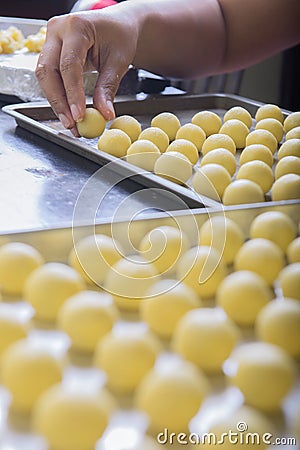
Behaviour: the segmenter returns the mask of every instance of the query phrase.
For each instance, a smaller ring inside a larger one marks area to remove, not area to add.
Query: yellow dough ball
[[[148,290],[159,278],[158,272],[154,265],[150,263],[145,259],[134,255],[119,260],[109,270],[104,283],[105,290],[109,292],[113,297],[118,307],[123,310],[137,311],[139,308],[141,300],[145,298]]]
[[[1,360],[3,352],[12,344],[17,341],[26,337],[29,330],[29,326],[27,321],[22,320],[15,315],[14,311],[9,312],[1,308],[0,311],[0,367],[1,365]]]
[[[285,118],[284,123],[284,131],[287,133],[294,128],[300,126],[300,111],[298,111],[290,114]]]
[[[234,141],[236,146],[236,148],[241,149],[239,148],[244,148],[246,144],[246,138],[249,133],[249,129],[245,123],[237,119],[231,119],[224,122],[224,123],[220,129],[220,133],[229,135]]]
[[[248,110],[240,106],[236,106],[234,107],[233,107],[228,110],[227,111],[224,116],[224,122],[225,122],[232,119],[237,119],[243,122],[250,129],[252,126],[252,117]]]
[[[254,144],[261,144],[266,146],[269,148],[273,155],[277,149],[278,145],[277,139],[275,137],[271,132],[265,129],[255,129],[248,134],[246,138],[246,146],[248,146]]]
[[[232,263],[239,248],[243,245],[245,239],[241,229],[234,221],[227,217],[221,215],[219,216],[212,216],[201,226],[199,234],[199,241],[200,245],[211,246],[218,250],[221,254],[224,261],[228,264]]]
[[[228,150],[224,148],[219,148],[217,149],[211,150],[210,152],[203,156],[202,161],[201,159],[200,167],[201,167],[207,164],[218,164],[222,166],[228,171],[231,176],[233,176],[236,170],[236,160],[233,154]]]
[[[196,125],[200,127],[205,133],[207,137],[213,134],[215,134],[219,133],[220,127],[221,129],[222,122],[221,118],[215,113],[214,112],[205,110],[206,111],[201,111],[193,115],[191,122]]]
[[[110,124],[109,129],[118,129],[124,131],[129,137],[131,141],[132,142],[133,142],[138,139],[139,136],[142,130],[141,125],[138,120],[133,117],[129,115],[121,115],[123,116],[116,117]]]
[[[182,126],[178,130],[176,135],[176,139],[183,139],[191,141],[196,147],[198,151],[201,151],[202,147],[203,144],[206,138],[206,135],[202,128],[192,123],[187,123]]]
[[[251,239],[245,242],[236,255],[234,262],[235,270],[249,270],[261,275],[269,285],[272,285],[275,280],[284,266],[285,263],[284,258],[284,254],[278,245],[268,239],[260,238],[254,238],[256,239]]]
[[[2,355],[1,374],[1,379],[3,384],[10,392],[12,398],[11,409],[19,413],[26,414],[30,412],[41,394],[48,388],[62,379],[62,360],[52,352],[44,345],[39,345],[39,343],[29,339],[22,339],[10,345]]]
[[[263,278],[259,275],[257,273],[245,270],[230,273],[219,285],[216,295],[216,299],[217,303],[236,324],[243,326],[252,326],[254,323],[259,312],[273,297],[273,292]]]
[[[270,343],[255,342],[241,344],[231,355],[231,359],[234,369],[230,378],[232,383],[239,388],[242,393],[247,404],[265,412],[274,412],[279,410],[285,397],[290,391],[295,380],[296,370],[292,359],[284,350]]]
[[[87,108],[85,112],[84,119],[76,123],[78,132],[79,132],[80,136],[90,139],[95,138],[101,135],[105,129],[106,125],[106,121],[99,111],[94,108]]]
[[[279,286],[281,289],[283,296],[300,300],[300,263],[296,262],[297,263],[290,264],[282,269],[280,273],[278,278]]]
[[[73,349],[77,351],[90,353],[94,351],[97,344],[103,336],[109,332],[118,318],[118,310],[114,304],[112,296],[108,293],[91,291],[83,291],[68,298],[61,308],[58,315],[58,327],[66,333],[70,337]]]
[[[158,148],[152,141],[139,139],[132,143],[128,149],[126,155],[126,159],[129,163],[137,166],[147,171],[153,171],[155,163],[160,155],[161,154]]]
[[[300,262],[300,236],[298,237],[292,241],[290,243],[288,246],[286,251],[287,259],[290,264],[293,263]]]
[[[159,149],[161,153],[165,152],[169,144],[169,138],[167,134],[160,128],[156,127],[148,127],[142,131],[138,138],[140,141],[140,139],[144,140],[148,140],[154,143]]]
[[[157,127],[163,130],[168,136],[170,141],[174,140],[178,131],[181,126],[181,124],[177,116],[174,114],[170,112],[162,112],[153,117],[151,121],[151,126],[153,127]]]
[[[106,335],[98,344],[95,351],[95,365],[103,370],[107,377],[107,385],[115,392],[124,394],[128,394],[133,392],[141,381],[154,365],[158,354],[160,351],[160,345],[155,336],[148,332],[146,328],[132,328],[131,324],[131,329],[127,328],[121,329],[115,329]]]
[[[262,161],[272,168],[273,164],[273,155],[269,148],[266,146],[262,144],[252,144],[248,146],[247,146],[242,150],[239,161],[241,166],[242,165],[251,161],[258,160]]]
[[[178,184],[185,184],[192,175],[192,165],[189,159],[184,155],[178,152],[168,152],[164,153],[160,155],[156,162],[154,166],[154,172],[155,174],[167,179]]]
[[[136,395],[135,401],[137,408],[141,410],[147,414],[150,424],[150,430],[157,433],[167,428],[169,432],[184,432],[188,430],[189,423],[196,414],[209,392],[209,384],[206,378],[195,366],[190,363],[179,360],[172,360],[166,364],[157,365],[145,377],[138,388]]]
[[[201,300],[193,290],[185,284],[172,279],[164,279],[154,284],[147,292],[149,298],[142,301],[140,309],[141,319],[147,323],[152,331],[161,337],[167,339],[171,337],[178,322],[185,313],[200,306]]]
[[[256,123],[255,129],[264,129],[271,132],[275,137],[278,143],[282,140],[284,132],[283,126],[281,122],[276,119],[272,118],[265,118],[267,119],[263,119]]]
[[[211,135],[204,141],[201,152],[204,155],[213,150],[220,148],[224,148],[228,150],[234,155],[236,154],[236,146],[234,141],[230,136],[226,134],[217,133]]]
[[[80,276],[73,268],[61,263],[47,263],[34,270],[28,278],[25,285],[24,292],[24,297],[33,307],[35,311],[35,318],[48,321],[55,321],[59,310],[67,298],[81,291],[85,288],[84,282]]]
[[[286,156],[279,160],[275,168],[275,178],[276,180],[282,176],[287,174],[292,173],[299,175],[300,175],[300,158],[299,158],[295,156]]]
[[[217,201],[220,201],[226,188],[231,182],[231,177],[228,171],[222,166],[218,164],[211,163],[202,166],[196,170],[192,180],[193,187],[198,194],[206,196],[211,198]]]
[[[257,203],[265,201],[264,193],[261,187],[256,183],[248,179],[240,179],[238,180],[234,180],[224,191],[222,200],[225,205],[235,205],[249,203]]]
[[[278,151],[278,160],[280,160],[284,157],[289,156],[293,156],[300,157],[300,139],[291,139],[286,141],[280,146],[280,147]]]
[[[227,269],[225,264],[221,260],[221,254],[215,249],[208,246],[197,246],[188,250],[179,260],[176,273],[178,280],[182,281],[195,290],[201,297],[206,298],[213,297],[220,283],[227,274]]]
[[[40,398],[34,410],[32,421],[32,427],[34,432],[44,437],[51,448],[58,450],[90,450],[95,448],[96,442],[100,439],[106,428],[109,422],[110,417],[116,408],[115,402],[112,396],[104,390],[100,390],[94,391],[83,386],[79,389],[77,385],[58,384],[47,390]]]
[[[257,122],[263,119],[269,118],[273,118],[278,120],[279,122],[283,123],[284,119],[284,118],[283,114],[281,110],[277,105],[273,104],[264,104],[258,108],[255,115],[255,119]]]
[[[286,214],[279,211],[268,211],[258,215],[252,222],[250,226],[250,238],[264,238],[270,240],[279,246],[283,252],[285,252],[289,244],[296,236],[297,231],[296,226],[291,218]]]
[[[193,363],[199,368],[209,373],[217,373],[221,371],[224,361],[228,358],[240,337],[239,329],[228,317],[222,309],[216,308],[200,308],[186,313],[180,320],[174,332],[172,343],[175,350],[184,358]],[[203,342],[203,346],[198,344]]]
[[[300,176],[294,173],[290,173],[282,176],[274,182],[271,193],[272,201],[276,201],[296,199],[300,199]]]
[[[251,161],[244,164],[240,167],[237,173],[236,178],[237,180],[242,179],[247,179],[254,182],[259,185],[262,189],[264,193],[267,193],[271,188],[274,181],[274,178],[272,170],[265,162],[258,160],[254,160],[256,161]]]
[[[68,261],[71,267],[72,267],[90,284],[95,283],[101,287],[110,267],[118,261],[125,254],[119,242],[115,239],[109,236],[102,234],[96,234],[87,236],[76,242],[75,246],[71,251],[69,255]]]
[[[286,141],[292,139],[300,139],[300,126],[298,126],[294,128],[287,132],[285,137]]]
[[[256,320],[255,329],[257,337],[262,341],[274,344],[282,348],[293,357],[300,358],[300,302],[294,299],[286,298],[272,301],[261,310]]]
[[[127,151],[131,144],[131,140],[129,136],[123,131],[119,129],[111,129],[105,131],[98,140],[98,149],[113,156],[120,158],[124,157],[126,155]]]
[[[166,151],[167,152],[177,152],[182,154],[186,156],[193,165],[195,165],[198,161],[198,156],[199,158],[197,147],[190,141],[186,139],[180,139],[176,138],[173,142],[171,142]]]
[[[25,282],[32,271],[42,265],[44,261],[42,255],[35,248],[30,245],[19,242],[4,243],[0,248],[0,289],[5,293],[11,295],[21,295],[23,291]]]
[[[144,237],[140,243],[139,247],[139,251],[142,257],[143,257],[153,264],[157,269],[159,273],[172,272],[175,270],[177,262],[181,255],[185,253],[190,246],[189,241],[185,233],[181,230],[172,226],[160,226],[149,231]]]

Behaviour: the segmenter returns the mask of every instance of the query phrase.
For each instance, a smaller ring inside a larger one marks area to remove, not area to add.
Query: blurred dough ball
[[[296,262],[288,265],[281,270],[278,277],[279,287],[281,288],[283,296],[300,300],[300,263]]]
[[[136,395],[135,401],[137,408],[146,413],[149,419],[150,430],[155,433],[160,432],[166,428],[171,432],[179,433],[188,431],[189,422],[197,413],[209,391],[209,384],[206,378],[195,366],[188,362],[175,359],[165,364],[157,365],[148,373],[139,386]]]
[[[105,129],[106,121],[102,115],[97,109],[93,108],[87,108],[85,112],[84,119],[76,123],[78,132],[79,132],[80,136],[90,139],[95,138],[101,135]]]
[[[224,116],[224,122],[225,122],[232,119],[237,119],[243,122],[250,129],[252,126],[252,117],[248,110],[240,106],[235,106],[226,111],[225,115]]]
[[[198,194],[206,196],[211,198],[217,201],[220,201],[226,188],[231,182],[231,177],[228,171],[222,166],[214,163],[210,163],[202,166],[198,168],[193,176],[192,183],[195,190]]]
[[[279,211],[268,211],[258,215],[252,222],[250,226],[250,238],[261,238],[268,239],[276,244],[280,247],[283,252],[286,252],[288,246],[292,240],[296,237],[297,231],[296,226],[291,218],[286,214]]]
[[[211,135],[207,137],[203,144],[201,152],[204,155],[213,150],[220,148],[224,148],[228,150],[234,155],[236,154],[236,146],[234,141],[231,137],[226,134],[217,133]]]
[[[265,162],[258,160],[254,160],[256,161],[251,161],[244,164],[240,167],[237,173],[236,178],[237,180],[242,179],[247,179],[254,182],[260,186],[264,193],[267,193],[271,188],[274,181],[274,178],[272,170]]]
[[[271,196],[273,201],[289,200],[296,199],[300,199],[300,175],[293,173],[289,173],[282,176],[275,181],[272,188]]]
[[[182,154],[186,156],[189,160],[192,165],[195,165],[198,161],[198,157],[199,157],[197,148],[190,140],[184,139],[180,139],[176,138],[173,142],[172,141],[166,150],[166,152],[177,152]]]
[[[296,377],[296,370],[293,359],[283,350],[277,346],[269,343],[257,342],[243,343],[232,352],[230,360],[233,372],[230,377],[230,381],[242,392],[246,404],[263,411],[270,413],[280,410],[283,400],[292,388]]]
[[[233,154],[228,150],[224,148],[218,148],[208,152],[206,155],[204,155],[201,161],[200,166],[201,167],[207,164],[218,164],[225,168],[229,173],[231,177],[232,176],[233,176],[236,170],[236,160]]]
[[[273,155],[269,148],[266,146],[262,144],[252,144],[247,146],[242,150],[239,161],[241,166],[242,165],[251,161],[258,160],[262,161],[272,168],[273,164]]]
[[[190,310],[197,308],[201,305],[201,300],[192,288],[183,283],[173,279],[164,279],[154,284],[147,292],[149,298],[142,301],[140,309],[141,319],[149,325],[150,329],[162,338],[167,339],[171,337],[178,322],[183,315]]]
[[[286,156],[279,160],[275,168],[275,178],[276,180],[282,176],[287,174],[292,173],[299,175],[300,175],[300,158],[296,156]]]
[[[178,131],[181,126],[181,124],[177,116],[174,114],[170,112],[162,112],[153,117],[151,121],[151,126],[153,127],[157,127],[163,130],[168,136],[170,141],[174,140]]]
[[[90,284],[95,283],[100,286],[102,285],[107,273],[111,266],[117,262],[124,254],[124,253],[120,244],[117,240],[109,236],[102,234],[96,234],[87,236],[79,240],[75,244],[69,255],[68,261],[71,267],[72,267]]]
[[[250,203],[258,203],[266,201],[264,195],[262,188],[256,183],[248,179],[233,180],[230,185],[226,188],[223,194],[223,198],[222,198],[224,205],[234,205]]]
[[[119,129],[111,129],[105,131],[98,140],[98,149],[113,156],[120,158],[124,157],[126,155],[127,151],[131,144],[131,140],[129,136],[123,131]]]
[[[77,351],[90,353],[94,351],[97,344],[112,328],[119,316],[117,308],[114,304],[112,296],[108,293],[92,291],[83,291],[68,298],[61,308],[58,315],[58,327],[66,333],[70,337],[72,344],[72,348]]]
[[[178,184],[185,184],[192,175],[192,165],[188,158],[184,155],[178,152],[169,151],[164,153],[160,155],[155,164],[154,169],[155,174],[167,179]]]
[[[228,358],[240,338],[239,328],[231,321],[223,310],[218,308],[200,308],[186,313],[179,321],[173,335],[172,345],[175,351],[179,353],[185,359],[193,363],[199,368],[209,373],[216,373],[221,372],[224,361]]]
[[[236,255],[234,262],[235,270],[249,270],[261,275],[270,286],[271,286],[283,268],[285,264],[284,254],[278,245],[268,239],[262,238],[254,238],[256,239],[251,239],[245,242]]]
[[[46,391],[40,398],[34,410],[32,421],[32,428],[34,432],[43,436],[51,449],[60,450],[90,450],[95,448],[96,442],[100,439],[106,428],[109,422],[110,416],[116,407],[115,401],[111,395],[104,390],[100,390],[94,391],[83,386],[79,390],[78,385],[57,384]]]
[[[285,137],[286,141],[292,139],[300,139],[300,126],[298,126],[294,128],[287,132]]]
[[[300,126],[300,111],[298,111],[290,114],[285,118],[284,123],[284,131],[287,133],[294,128]]]
[[[288,263],[293,263],[300,262],[300,236],[298,237],[292,241],[290,243],[287,248],[286,252]]]
[[[206,298],[213,297],[220,283],[227,274],[227,268],[221,259],[221,253],[217,250],[208,246],[204,246],[191,247],[179,260],[176,273],[178,280],[182,281],[195,290],[201,297]]]
[[[132,142],[133,142],[138,139],[139,136],[142,130],[141,125],[138,120],[133,117],[129,115],[124,115],[117,117],[110,123],[109,128],[110,129],[118,129],[124,131],[129,137],[131,141]]]
[[[138,311],[141,301],[146,297],[146,293],[148,290],[159,278],[158,272],[154,265],[148,262],[147,260],[136,255],[132,255],[126,258],[123,258],[116,262],[110,269],[107,274],[104,285],[105,290],[109,292],[112,295],[117,306],[122,310]]]
[[[278,151],[278,160],[280,160],[284,157],[289,156],[293,156],[300,157],[300,139],[290,139],[284,142],[280,147]]]
[[[261,310],[257,318],[255,326],[256,335],[260,340],[274,344],[282,348],[286,351],[293,357],[300,358],[300,304],[298,300],[289,298],[282,299],[277,299],[272,301]]]
[[[246,138],[246,146],[248,146],[254,144],[261,144],[266,146],[269,148],[273,155],[277,149],[278,145],[277,139],[275,137],[271,132],[265,129],[255,129],[248,134]]]
[[[138,140],[142,139],[143,140],[148,140],[155,144],[159,149],[161,153],[165,152],[169,144],[169,138],[167,134],[160,128],[156,127],[148,127],[141,132],[138,138]]]
[[[193,115],[191,122],[196,125],[200,127],[205,133],[207,137],[213,134],[214,134],[218,133],[221,127],[222,123],[222,121],[220,117],[215,113],[211,111],[208,111],[204,110],[206,111],[201,111]]]
[[[271,132],[275,137],[278,143],[282,140],[284,132],[283,126],[281,122],[276,119],[272,118],[265,118],[267,119],[263,119],[256,123],[255,129],[263,129]]]
[[[1,374],[1,381],[11,394],[12,400],[11,407],[13,411],[23,414],[28,414],[32,409],[41,394],[51,386],[62,380],[62,360],[52,352],[45,346],[26,338],[18,341],[10,345],[2,355]]]
[[[29,325],[28,321],[21,320],[20,318],[16,316],[14,310],[8,311],[1,307],[0,312],[0,368],[2,355],[7,348],[13,343],[26,337],[28,333],[29,329]]]
[[[277,105],[273,104],[264,104],[258,108],[255,115],[255,119],[257,122],[263,119],[269,118],[273,118],[278,120],[279,122],[283,123],[284,118],[283,114],[281,110]]]
[[[127,162],[147,171],[152,172],[154,168],[155,163],[160,155],[161,154],[158,148],[152,141],[146,140],[138,139],[131,144],[127,151],[126,158]]]
[[[246,143],[246,138],[249,133],[249,129],[245,123],[237,119],[231,119],[224,122],[224,123],[220,129],[220,133],[229,135],[234,141],[236,146],[236,148],[240,149],[245,147]]]
[[[105,336],[99,343],[96,348],[94,361],[96,366],[104,371],[107,377],[107,384],[112,391],[121,394],[129,394],[134,391],[141,381],[154,365],[157,357],[160,351],[160,344],[157,338],[144,328],[135,328],[131,323],[130,328],[114,329]]]
[[[25,283],[28,277],[33,271],[44,263],[44,260],[42,256],[33,246],[19,242],[12,242],[4,244],[0,248],[0,289],[5,293],[9,295],[22,295]]]
[[[227,264],[231,264],[232,263],[237,252],[244,242],[245,238],[241,229],[233,220],[223,215],[218,216],[212,216],[201,226],[199,234],[199,245],[211,246],[218,250]]]
[[[190,245],[187,235],[181,230],[175,227],[166,225],[154,228],[151,230],[144,236],[139,245],[139,251],[141,256],[153,264],[161,274],[167,272],[174,272],[179,258],[183,254],[187,251]]]
[[[260,311],[273,297],[273,292],[263,278],[254,272],[243,270],[230,273],[219,285],[216,295],[216,302],[236,324],[243,326],[253,326],[257,316]]]
[[[192,123],[187,123],[183,125],[182,125],[177,132],[176,137],[176,139],[183,139],[188,140],[193,143],[196,147],[198,151],[201,151],[202,147],[203,144],[206,138],[206,135],[202,128]]]
[[[59,310],[67,298],[83,290],[85,287],[83,280],[79,274],[72,268],[62,263],[46,263],[33,271],[26,281],[24,292],[24,297],[33,307],[35,311],[35,318],[48,321],[55,321]]]

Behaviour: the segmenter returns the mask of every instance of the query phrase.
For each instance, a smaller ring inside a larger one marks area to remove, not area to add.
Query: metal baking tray
[[[199,196],[187,182],[187,186],[181,186],[147,171],[143,171],[121,159],[116,158],[97,149],[97,139],[74,138],[72,134],[63,128],[48,104],[34,103],[18,104],[3,107],[3,111],[14,117],[18,125],[74,152],[97,163],[101,166],[110,162],[112,170],[125,177],[133,177],[141,184],[148,187],[160,187],[174,193],[188,203],[192,201],[193,207],[204,205],[210,207],[216,207],[217,202],[204,196]],[[122,97],[116,97],[115,105],[116,115],[128,114],[134,116],[144,128],[150,125],[151,118],[158,113],[168,111],[175,113],[179,118],[182,124],[190,122],[193,115],[200,110],[210,110],[216,112],[222,117],[229,108],[239,105],[247,109],[253,118],[257,109],[263,103],[238,96],[222,94],[196,95],[181,95],[175,95],[142,97],[138,96],[130,99]],[[290,112],[282,110],[285,115]]]

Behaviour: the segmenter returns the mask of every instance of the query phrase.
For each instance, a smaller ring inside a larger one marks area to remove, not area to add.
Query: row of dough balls
[[[264,202],[266,194],[271,190],[271,197],[273,201],[299,198],[300,190],[300,112],[291,113],[285,120],[279,107],[275,105],[264,105],[258,108],[255,117],[256,122],[254,131],[250,131],[254,119],[246,109],[241,107],[233,107],[224,114],[224,123],[217,114],[211,111],[202,111],[195,114],[189,123],[182,125],[175,114],[168,112],[157,114],[151,121],[151,126],[143,130],[137,119],[128,115],[120,116],[113,120],[106,131],[106,122],[98,111],[92,108],[87,109],[85,119],[77,124],[79,132],[82,136],[90,138],[100,136],[98,140],[98,149],[119,158],[124,158],[130,163],[179,184],[190,183],[197,194],[212,198],[227,205],[234,204]],[[241,149],[238,171],[235,154],[237,149]],[[279,162],[275,166],[275,177],[272,170],[275,156]],[[199,152],[203,155],[198,168]],[[285,140],[280,146],[285,132]]]
[[[11,26],[4,30],[0,30],[0,54],[10,54],[22,49],[27,48],[31,52],[39,53],[44,45],[46,34],[46,26],[41,27],[37,33],[29,35],[25,38],[22,32],[19,28],[14,26]]]

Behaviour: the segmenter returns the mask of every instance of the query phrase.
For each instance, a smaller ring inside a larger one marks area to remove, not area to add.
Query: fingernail
[[[108,100],[106,103],[107,107],[107,115],[110,120],[114,118],[115,117],[115,113],[112,101]]]
[[[75,127],[73,128],[70,129],[70,130],[74,137],[78,138],[81,137],[79,133],[78,132],[77,128]]]
[[[63,114],[59,114],[58,117],[60,121],[63,125],[65,128],[69,128],[71,125],[71,124],[68,118]]]
[[[77,106],[78,105],[72,104],[70,107],[73,118],[75,121],[76,122],[82,121],[83,119]]]

